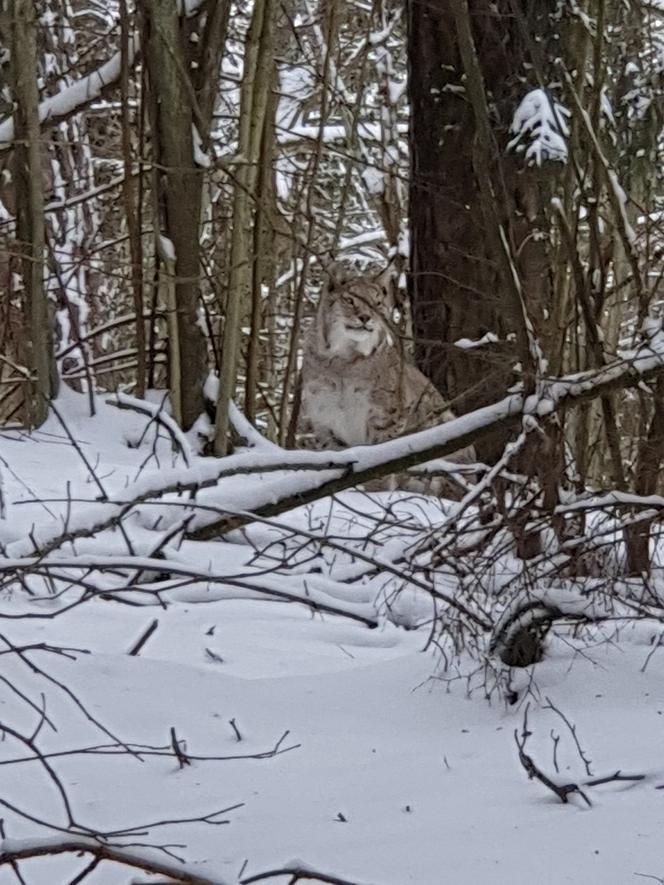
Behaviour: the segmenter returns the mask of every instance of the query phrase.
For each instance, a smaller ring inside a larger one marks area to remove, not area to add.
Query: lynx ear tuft
[[[326,288],[328,292],[334,292],[342,288],[349,278],[349,269],[339,261],[335,261],[330,263],[326,269],[327,280],[326,283]]]
[[[387,294],[390,290],[390,288],[396,277],[396,273],[394,265],[388,262],[387,266],[377,273],[374,274],[374,282],[383,288],[383,292]]]

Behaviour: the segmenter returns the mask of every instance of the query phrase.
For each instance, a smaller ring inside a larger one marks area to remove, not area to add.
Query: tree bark
[[[53,336],[47,298],[44,285],[45,241],[44,201],[42,185],[42,160],[40,146],[39,101],[37,78],[36,20],[33,0],[11,0],[11,72],[15,106],[14,117],[15,150],[14,157],[14,172],[16,199],[16,229],[18,250],[21,256],[25,324],[27,333],[24,342],[26,361],[31,380],[27,383],[26,414],[28,424],[33,427],[41,425],[48,415],[49,401],[58,388],[53,356]]]
[[[664,382],[660,377],[654,387],[653,402],[653,412],[646,438],[640,444],[635,468],[634,485],[636,494],[646,496],[652,495],[657,492],[661,466],[664,456]],[[651,563],[649,546],[651,522],[643,522],[625,529],[625,534],[627,561],[627,572],[631,575],[650,575]]]
[[[410,291],[413,310],[416,361],[458,412],[465,412],[499,398],[515,381],[514,364],[530,358],[523,341],[523,311],[513,303],[512,281],[504,265],[505,256],[515,264],[526,310],[536,332],[541,334],[541,316],[550,296],[549,268],[544,244],[531,236],[542,219],[540,188],[535,174],[519,170],[516,161],[505,150],[513,112],[524,92],[523,63],[529,60],[524,30],[540,33],[546,20],[542,3],[518,4],[521,15],[503,13],[490,0],[470,0],[466,13],[455,0],[433,0],[425,4],[408,0],[409,81],[411,108],[411,180],[410,184],[411,264]],[[507,432],[499,430],[480,445],[479,456],[488,462],[497,459],[507,440]],[[464,53],[464,29],[470,35],[484,95],[477,96]],[[471,349],[460,349],[453,343],[462,338],[479,339],[491,332],[500,340]],[[485,104],[488,133],[478,117],[476,97]],[[478,156],[482,158],[483,172],[478,169]]]
[[[250,309],[252,285],[256,261],[253,247],[254,237],[253,232],[256,213],[252,202],[255,198],[261,142],[265,124],[269,91],[272,85],[270,75],[273,65],[271,54],[272,49],[274,5],[273,0],[256,0],[245,46],[244,71],[241,92],[238,149],[242,162],[237,171],[233,208],[233,225],[230,255],[230,270],[222,345],[220,378],[216,414],[215,455],[220,456],[227,454],[229,441],[229,404],[235,393],[240,337],[240,324],[244,313]]]
[[[137,358],[135,394],[143,398],[145,391],[147,362],[144,311],[143,280],[143,249],[141,215],[141,188],[133,179],[133,157],[131,127],[132,119],[129,103],[130,96],[129,85],[129,56],[130,20],[126,0],[120,0],[121,48],[121,73],[120,78],[121,92],[122,148],[124,168],[124,178],[122,187],[126,222],[129,240],[129,249],[131,264],[131,283],[134,309],[136,317],[136,342]]]
[[[200,236],[203,169],[194,163],[192,87],[189,75],[189,59],[183,43],[180,18],[175,0],[146,0],[144,5],[145,21],[145,38],[144,47],[150,82],[150,98],[152,103],[153,147],[155,161],[159,167],[159,198],[164,234],[171,241],[175,255],[175,306],[177,317],[177,341],[180,357],[178,371],[180,403],[173,403],[174,412],[181,416],[182,426],[188,430],[204,410],[203,387],[207,371],[207,341],[199,322],[200,272]]]

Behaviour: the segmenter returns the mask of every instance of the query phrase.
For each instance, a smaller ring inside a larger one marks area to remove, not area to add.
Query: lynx
[[[441,396],[431,383],[406,357],[391,331],[392,302],[387,291],[379,282],[357,276],[340,283],[332,278],[322,296],[314,323],[305,338],[302,374],[302,392],[300,430],[307,444],[317,448],[339,448],[377,443],[426,428],[454,417]],[[473,448],[468,448],[452,456],[453,460],[467,462],[475,460]],[[410,478],[400,477],[395,482],[399,487],[416,488]],[[443,490],[450,492],[448,483]]]

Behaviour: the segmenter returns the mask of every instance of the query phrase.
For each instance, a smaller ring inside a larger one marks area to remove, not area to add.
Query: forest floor
[[[172,728],[190,756],[247,756],[268,753],[268,757],[179,762],[171,756],[71,754],[51,759],[78,823],[102,830],[205,815],[234,805],[221,827],[198,822],[162,826],[129,841],[172,846],[191,869],[225,883],[298,862],[362,885],[519,885],[573,883],[620,885],[664,879],[664,650],[652,646],[652,629],[625,629],[617,640],[577,646],[565,635],[549,638],[545,660],[519,676],[520,700],[511,705],[496,690],[488,700],[478,680],[446,679],[435,652],[426,650],[429,627],[407,630],[384,617],[375,630],[345,617],[315,614],[303,605],[264,599],[257,593],[221,593],[215,586],[184,585],[161,606],[128,595],[93,599],[53,616],[69,597],[29,600],[23,590],[4,591],[1,634],[14,644],[40,643],[86,650],[67,657],[38,650],[28,655],[65,686],[106,729],[127,743],[169,746]],[[128,489],[152,448],[147,438],[134,448],[147,419],[100,404],[98,417],[88,418],[85,398],[68,393],[57,404],[81,451],[74,449],[56,419],[29,436],[10,431],[0,436],[4,507],[0,538],[9,556],[45,525],[66,524],[66,509],[97,506],[66,503],[65,497],[94,499],[96,490],[80,451],[106,488]],[[109,741],[69,697],[8,655],[0,675],[36,702],[32,708],[6,684],[0,685],[0,726],[29,732],[39,720],[40,694],[44,692],[49,720],[38,733],[42,753],[88,747]],[[63,827],[67,821],[60,796],[39,761],[3,764],[0,800]],[[646,776],[641,781],[613,782],[585,789],[591,807],[576,793],[566,805],[521,767],[514,733],[521,735],[527,711],[528,752],[539,768],[559,783],[582,783],[617,772]],[[231,561],[238,570],[256,567],[256,540],[250,532],[184,550],[189,560]],[[65,856],[20,862],[20,871],[29,885],[66,885],[85,863]],[[86,878],[88,885],[156,881],[104,863]],[[4,829],[11,840],[29,839],[49,832],[4,808]],[[0,762],[32,755],[7,734],[0,750]],[[169,443],[161,441],[162,461],[149,457],[142,474],[161,471]],[[155,618],[159,624],[136,656],[127,654]],[[368,582],[346,582],[348,598],[366,597]],[[305,582],[308,568],[302,562],[281,581]],[[3,866],[0,883],[16,883],[15,872]],[[362,493],[349,493],[348,505],[364,506]],[[329,501],[318,512],[329,522]],[[44,617],[14,618],[27,611]]]

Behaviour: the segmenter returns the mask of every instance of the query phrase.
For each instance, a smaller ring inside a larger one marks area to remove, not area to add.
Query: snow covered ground
[[[164,747],[166,755],[68,753],[49,760],[69,798],[73,819],[99,831],[200,816],[237,805],[219,826],[198,822],[161,826],[117,841],[121,844],[173,845],[190,870],[226,884],[300,860],[316,869],[362,885],[518,885],[572,883],[623,884],[664,878],[664,650],[652,646],[653,626],[623,628],[618,641],[575,644],[568,634],[550,638],[546,659],[513,679],[520,699],[512,705],[497,690],[487,701],[479,679],[446,678],[434,649],[424,650],[430,633],[426,601],[411,597],[399,617],[385,617],[386,575],[353,580],[349,557],[332,549],[315,558],[267,525],[236,533],[229,542],[175,542],[171,536],[178,519],[149,504],[126,522],[133,552],[154,567],[157,554],[215,575],[215,581],[166,580],[154,572],[146,586],[167,586],[157,597],[133,590],[102,594],[56,615],[82,592],[76,586],[44,600],[44,579],[33,572],[23,585],[3,579],[0,634],[15,645],[45,644],[86,650],[65,656],[44,649],[4,656],[0,679],[0,727],[29,734],[42,722],[35,741],[42,753],[69,751],[112,742],[89,717],[126,743]],[[85,398],[66,392],[57,403],[78,452],[55,417],[30,437],[12,431],[0,435],[4,509],[0,537],[8,558],[28,558],[32,537],[56,537],[84,513],[96,521],[101,505],[90,465],[109,497],[132,493],[141,464],[141,482],[181,463],[165,437],[154,448],[152,431],[139,443],[146,418],[99,403],[98,417],[88,418]],[[4,762],[34,755],[7,730],[0,750],[2,822],[9,841],[55,834],[11,811],[5,802],[51,824],[67,827],[67,811],[51,777],[39,761]],[[117,530],[60,544],[48,557],[66,563],[78,556],[116,556],[118,568],[84,573],[97,588],[122,587],[126,539]],[[645,778],[586,788],[591,808],[576,794],[564,805],[538,781],[530,781],[519,761],[515,733],[521,734],[526,708],[530,733],[525,750],[557,784],[584,782],[620,771]],[[280,521],[317,527],[325,520],[329,535],[361,534],[367,496],[350,492],[336,510],[327,502]],[[66,885],[87,865],[84,858],[61,857],[21,861],[19,871],[29,885]],[[263,586],[296,595],[308,592],[379,623],[374,629],[357,620],[266,597],[256,588]],[[164,881],[103,862],[84,881],[92,885]],[[369,552],[385,557],[400,544],[393,527],[382,536],[373,526]],[[174,759],[171,728],[189,757],[234,757],[268,753],[269,758]],[[276,574],[265,575],[266,559],[278,549],[290,551]],[[72,691],[72,697],[24,664],[30,660]],[[422,501],[420,511],[428,522],[441,514],[439,503]],[[127,654],[155,619],[159,624],[136,655]],[[65,564],[51,590],[62,591],[74,571]],[[0,884],[20,882],[11,867],[0,867]],[[147,856],[168,860],[163,852],[140,849]],[[225,586],[220,573],[242,577]],[[342,503],[360,514],[353,523]]]

